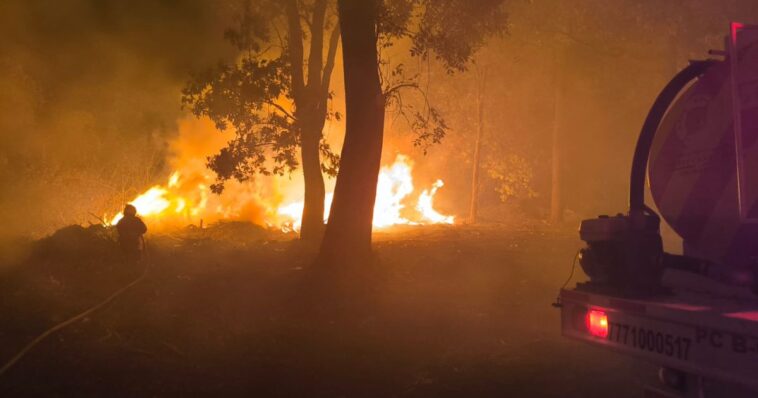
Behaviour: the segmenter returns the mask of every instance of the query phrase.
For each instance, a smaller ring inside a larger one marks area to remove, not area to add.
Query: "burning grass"
[[[174,228],[188,224],[230,220],[249,221],[287,232],[300,231],[303,200],[284,201],[279,195],[270,195],[266,198],[249,191],[241,192],[245,188],[236,186],[220,196],[211,194],[208,188],[213,179],[206,169],[196,169],[195,165],[172,173],[166,184],[153,186],[130,201],[144,219],[161,229]],[[445,182],[438,179],[429,187],[417,194],[413,179],[413,161],[405,155],[398,155],[393,163],[382,167],[379,174],[373,223],[375,228],[384,228],[399,225],[453,224],[456,217],[442,213],[434,207],[434,197]],[[333,193],[326,193],[324,220],[328,219]],[[119,213],[112,217],[104,216],[109,225],[114,225],[124,216]],[[284,184],[285,179],[273,179],[279,184]],[[258,210],[250,211],[251,207]]]

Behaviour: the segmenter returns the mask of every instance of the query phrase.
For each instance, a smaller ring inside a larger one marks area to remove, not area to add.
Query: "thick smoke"
[[[175,134],[177,120],[180,116],[179,91],[191,73],[217,61],[230,49],[223,42],[223,33],[234,6],[221,1],[91,0],[41,1],[10,0],[0,3],[0,179],[0,221],[4,227],[1,235],[23,233],[41,234],[71,222],[98,221],[88,213],[100,215],[117,207],[166,173],[167,138]]]
[[[431,59],[421,60],[408,57],[407,48],[381,49],[390,66],[405,64],[409,73],[421,73],[427,98],[441,110],[451,129],[446,139],[426,156],[414,146],[404,118],[389,112],[383,163],[390,163],[399,152],[413,157],[418,186],[428,186],[440,177],[446,184],[436,203],[444,213],[466,216],[471,195],[471,170],[478,122],[477,87],[484,87],[481,210],[484,219],[545,219],[550,211],[552,140],[554,131],[560,139],[562,198],[567,222],[626,209],[630,156],[642,121],[658,91],[688,60],[707,57],[707,50],[721,48],[730,20],[758,23],[758,6],[754,0],[695,0],[684,2],[578,0],[572,3],[554,0],[506,1],[510,24],[507,36],[487,42],[468,72],[450,76]],[[179,90],[191,74],[233,56],[233,48],[222,37],[238,12],[239,0],[91,0],[43,1],[7,0],[0,3],[0,218],[3,228],[0,236],[21,233],[41,234],[70,223],[98,222],[93,215],[110,214],[152,185],[165,182],[172,169],[185,166],[182,161],[197,161],[198,173],[207,148],[188,159],[188,149],[200,149],[198,145],[177,145],[178,120],[188,128],[179,137],[206,138],[192,134],[204,125],[189,123],[179,107]],[[326,135],[336,149],[341,142],[341,124],[328,125]],[[288,193],[277,188],[266,192],[268,202],[289,201]],[[332,87],[340,110],[341,72],[339,60]],[[244,212],[246,219],[259,220],[260,208]],[[301,188],[299,175],[288,176],[289,187]],[[185,157],[171,156],[179,150]]]

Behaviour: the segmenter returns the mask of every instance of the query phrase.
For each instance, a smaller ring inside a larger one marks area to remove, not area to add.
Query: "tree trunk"
[[[562,220],[563,207],[562,198],[562,194],[561,190],[562,186],[561,175],[561,155],[559,139],[559,134],[556,121],[555,120],[552,135],[552,146],[551,189],[550,216],[550,222],[553,224],[559,224]]]
[[[559,56],[560,50],[556,50],[554,61],[554,79],[553,83],[554,87],[553,104],[552,143],[551,181],[550,222],[554,224],[560,223],[563,219],[562,182],[561,130],[562,107],[563,95],[563,66],[562,57]]]
[[[343,265],[349,262],[358,262],[370,255],[373,214],[382,147],[384,116],[384,101],[379,79],[376,26],[376,0],[338,0],[343,55],[346,113],[346,130],[329,222],[326,228],[317,263],[321,265]]]
[[[300,238],[304,241],[311,243],[318,243],[322,236],[324,228],[323,216],[324,212],[325,187],[321,167],[319,152],[319,146],[322,128],[318,126],[304,126],[302,133],[301,150],[302,167],[304,179],[304,203],[302,217],[302,224],[300,234]]]
[[[296,118],[301,135],[301,157],[304,179],[304,202],[300,238],[304,241],[317,244],[323,235],[324,227],[323,221],[325,190],[321,167],[319,146],[326,117],[326,109],[329,92],[329,84],[334,65],[336,50],[339,38],[339,29],[334,29],[331,34],[325,63],[323,58],[324,26],[326,12],[328,4],[326,0],[316,0],[313,4],[311,24],[310,51],[307,63],[303,59],[303,41],[304,35],[301,25],[301,17],[300,6],[297,0],[289,0],[285,3],[288,22],[288,48],[291,67],[290,73]],[[303,73],[303,65],[307,64],[308,80],[306,85]]]
[[[486,69],[478,83],[477,102],[478,114],[477,130],[477,134],[474,153],[472,179],[471,198],[469,214],[469,222],[473,224],[477,224],[478,210],[479,189],[480,181],[480,163],[482,142],[484,127],[484,86],[486,79]]]

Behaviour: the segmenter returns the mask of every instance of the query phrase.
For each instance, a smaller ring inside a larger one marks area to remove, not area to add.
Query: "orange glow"
[[[401,154],[397,156],[393,164],[382,167],[378,178],[376,198],[374,209],[373,224],[374,228],[383,228],[395,225],[448,224],[454,224],[454,217],[449,215],[443,215],[433,208],[434,197],[438,191],[444,184],[441,180],[437,180],[430,189],[424,190],[418,197],[415,208],[418,214],[414,216],[406,215],[407,205],[411,198],[414,191],[412,171],[413,163],[407,156]],[[299,230],[301,223],[301,215],[303,207],[303,201],[298,201],[278,207],[278,214],[290,220],[282,224],[283,231]],[[325,211],[324,220],[328,219],[333,193],[327,193],[325,199]]]
[[[277,214],[284,219],[284,220],[279,223],[280,227],[284,232],[299,231],[302,223],[302,213],[304,205],[304,201],[300,201],[281,206],[277,210]],[[326,221],[329,216],[331,205],[333,197],[333,193],[330,192],[325,195],[324,220]]]
[[[162,217],[171,212],[181,215],[187,210],[190,214],[196,215],[204,209],[207,202],[207,194],[205,186],[201,184],[197,186],[197,196],[199,200],[192,201],[182,196],[177,192],[177,188],[180,187],[179,181],[180,173],[174,172],[165,187],[157,185],[149,189],[129,202],[131,205],[135,206],[140,216],[149,218],[158,217]],[[123,217],[123,213],[119,213],[110,220],[109,224],[114,225]]]
[[[419,197],[416,209],[423,215],[424,219],[428,220],[432,223],[454,224],[454,216],[444,215],[436,211],[433,204],[434,198],[438,189],[444,186],[443,180],[437,180],[432,186],[431,190],[424,190]]]
[[[168,228],[183,227],[190,224],[208,224],[216,221],[227,220],[247,221],[288,232],[300,231],[303,206],[302,180],[297,172],[290,176],[257,176],[247,182],[227,181],[222,195],[212,194],[209,187],[214,181],[214,174],[205,167],[205,158],[222,147],[229,137],[215,131],[211,122],[207,120],[184,120],[179,123],[180,134],[171,146],[174,156],[169,161],[175,170],[168,178],[165,185],[156,185],[134,198],[129,202],[137,208],[138,214],[147,220],[152,231]],[[413,162],[407,155],[398,155],[393,163],[382,167],[378,179],[373,225],[378,229],[394,225],[453,224],[455,217],[443,214],[434,208],[434,197],[444,184],[440,179],[419,194],[414,192],[413,171]],[[328,218],[333,195],[330,191],[325,197],[325,208],[324,221]],[[111,226],[116,223],[124,216],[119,213],[114,216],[105,218]]]
[[[414,224],[410,221],[400,215],[401,211],[406,207],[401,203],[403,199],[412,193],[414,189],[411,171],[412,166],[408,158],[403,155],[398,155],[395,161],[392,165],[382,167],[378,178],[376,198],[374,208],[373,225],[380,228],[399,224]]]
[[[165,186],[157,185],[134,198],[130,203],[136,207],[139,215],[162,224],[173,224],[178,225],[197,222],[201,219],[209,220],[220,219],[240,219],[240,211],[231,205],[217,204],[209,207],[209,203],[216,195],[211,195],[206,183],[195,183],[198,179],[209,180],[210,176],[202,174],[186,179],[177,171],[172,173]],[[398,155],[394,163],[381,169],[378,181],[373,223],[377,229],[395,225],[446,224],[454,224],[454,217],[442,214],[434,208],[434,198],[438,191],[444,184],[442,180],[438,180],[428,189],[422,191],[415,204],[416,216],[403,215],[414,191],[412,172],[412,163],[406,155]],[[302,221],[303,200],[279,205],[267,205],[259,197],[257,206],[268,210],[264,211],[263,223],[286,232],[299,231]],[[325,197],[325,211],[324,220],[328,219],[333,193],[329,192]],[[114,225],[123,217],[121,212],[110,219],[109,224]],[[234,192],[226,195],[233,196],[240,193]],[[240,196],[240,200],[249,200]]]

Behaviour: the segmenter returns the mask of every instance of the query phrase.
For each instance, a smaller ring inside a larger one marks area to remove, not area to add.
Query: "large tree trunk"
[[[324,207],[325,189],[319,154],[319,145],[321,137],[322,126],[318,126],[317,122],[314,126],[304,126],[302,132],[301,149],[302,167],[304,179],[304,204],[302,216],[302,224],[300,234],[301,240],[311,243],[318,243],[322,237],[324,226],[323,218],[324,212]]]
[[[342,38],[346,111],[346,132],[341,156],[340,169],[337,177],[333,201],[318,260],[320,265],[339,265],[360,261],[370,254],[373,213],[382,148],[384,113],[384,101],[379,78],[377,50],[376,19],[377,4],[375,0],[338,0]]]

